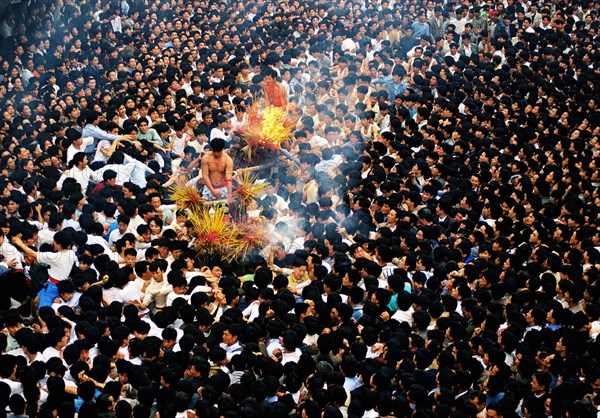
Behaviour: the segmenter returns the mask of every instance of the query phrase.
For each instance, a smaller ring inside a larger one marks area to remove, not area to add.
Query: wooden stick
[[[202,204],[204,206],[215,206],[221,204],[225,205],[228,203],[226,199],[218,199],[220,200],[207,201],[203,201]]]
[[[264,165],[238,169],[239,170],[234,170],[233,175],[232,174],[233,179],[239,183],[240,181],[241,183],[241,177],[245,172],[250,173],[264,169],[269,168],[277,164],[274,162],[272,163],[268,163]]]
[[[241,168],[234,171],[237,175],[238,172],[252,172],[271,167],[277,164],[277,162],[273,162],[258,166],[254,166],[245,168]]]

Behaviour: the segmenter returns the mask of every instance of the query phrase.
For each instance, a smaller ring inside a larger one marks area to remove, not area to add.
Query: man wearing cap
[[[488,22],[489,28],[489,32],[492,36],[492,38],[498,38],[499,35],[504,34],[506,38],[506,28],[504,23],[502,19],[499,19],[499,11],[495,10],[488,11],[491,20]]]

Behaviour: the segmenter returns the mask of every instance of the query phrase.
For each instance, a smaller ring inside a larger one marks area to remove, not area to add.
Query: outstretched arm
[[[19,236],[14,236],[12,239],[12,243],[19,248],[26,254],[36,258],[37,260],[37,255],[38,253],[30,248],[26,245],[24,243]]]

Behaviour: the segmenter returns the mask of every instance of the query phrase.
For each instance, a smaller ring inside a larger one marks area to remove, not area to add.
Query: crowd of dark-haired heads
[[[163,0],[59,1],[15,2],[0,15],[0,328],[0,416],[59,417],[271,417],[342,418],[371,417],[596,417],[600,406],[599,341],[600,198],[599,3],[587,1],[389,2],[324,1],[236,2]],[[247,207],[246,219],[261,218],[271,242],[234,263],[197,253],[189,214],[170,200],[170,186],[188,183],[203,187],[200,158],[224,147],[237,169],[259,165],[258,177],[270,183],[264,195]],[[244,127],[268,97],[266,82],[282,87],[289,114],[297,120],[288,143],[249,162],[242,152]]]

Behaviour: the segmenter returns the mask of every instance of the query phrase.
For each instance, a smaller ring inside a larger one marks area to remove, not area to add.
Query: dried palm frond
[[[203,206],[204,200],[201,195],[195,184],[184,184],[182,185],[176,184],[169,188],[170,193],[170,197],[176,204],[179,209],[189,209],[194,212],[200,211]]]

